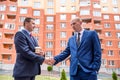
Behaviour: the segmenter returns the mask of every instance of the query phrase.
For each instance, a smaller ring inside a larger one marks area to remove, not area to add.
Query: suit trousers
[[[31,76],[33,77],[14,77],[14,80],[35,80],[35,76]]]
[[[94,72],[87,73],[85,72],[81,69],[80,68],[80,67],[78,67],[77,72],[77,74],[73,76],[70,76],[70,80],[97,80],[97,74],[94,70]]]

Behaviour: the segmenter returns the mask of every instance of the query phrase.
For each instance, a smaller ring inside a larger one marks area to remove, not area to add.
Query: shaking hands
[[[53,65],[55,62],[56,61],[52,58],[48,59],[45,59],[44,62],[45,63],[49,65]]]

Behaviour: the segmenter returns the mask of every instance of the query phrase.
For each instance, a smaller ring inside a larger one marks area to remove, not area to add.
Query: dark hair
[[[31,20],[35,20],[35,19],[30,17],[26,17],[23,23],[24,27],[26,22],[30,22]]]

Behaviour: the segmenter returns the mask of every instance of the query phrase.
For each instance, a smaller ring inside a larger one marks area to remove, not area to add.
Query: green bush
[[[64,68],[61,73],[61,77],[60,80],[67,80],[66,74]]]
[[[53,70],[53,66],[49,65],[47,68],[47,69],[49,72]]]
[[[117,75],[114,71],[112,74],[112,76],[113,80],[117,80]]]

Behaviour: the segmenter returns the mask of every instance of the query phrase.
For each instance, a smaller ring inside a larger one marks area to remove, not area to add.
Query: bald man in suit
[[[100,68],[101,62],[101,47],[99,39],[97,34],[96,31],[92,31],[86,30],[82,28],[82,23],[81,19],[77,17],[78,18],[76,18],[72,20],[71,21],[71,25],[76,34],[72,36],[69,38],[67,46],[65,50],[58,55],[56,56],[52,59],[51,58],[51,63],[49,64],[53,65],[54,63],[54,65],[64,60],[69,56],[70,56],[70,80],[97,80],[97,74]]]

